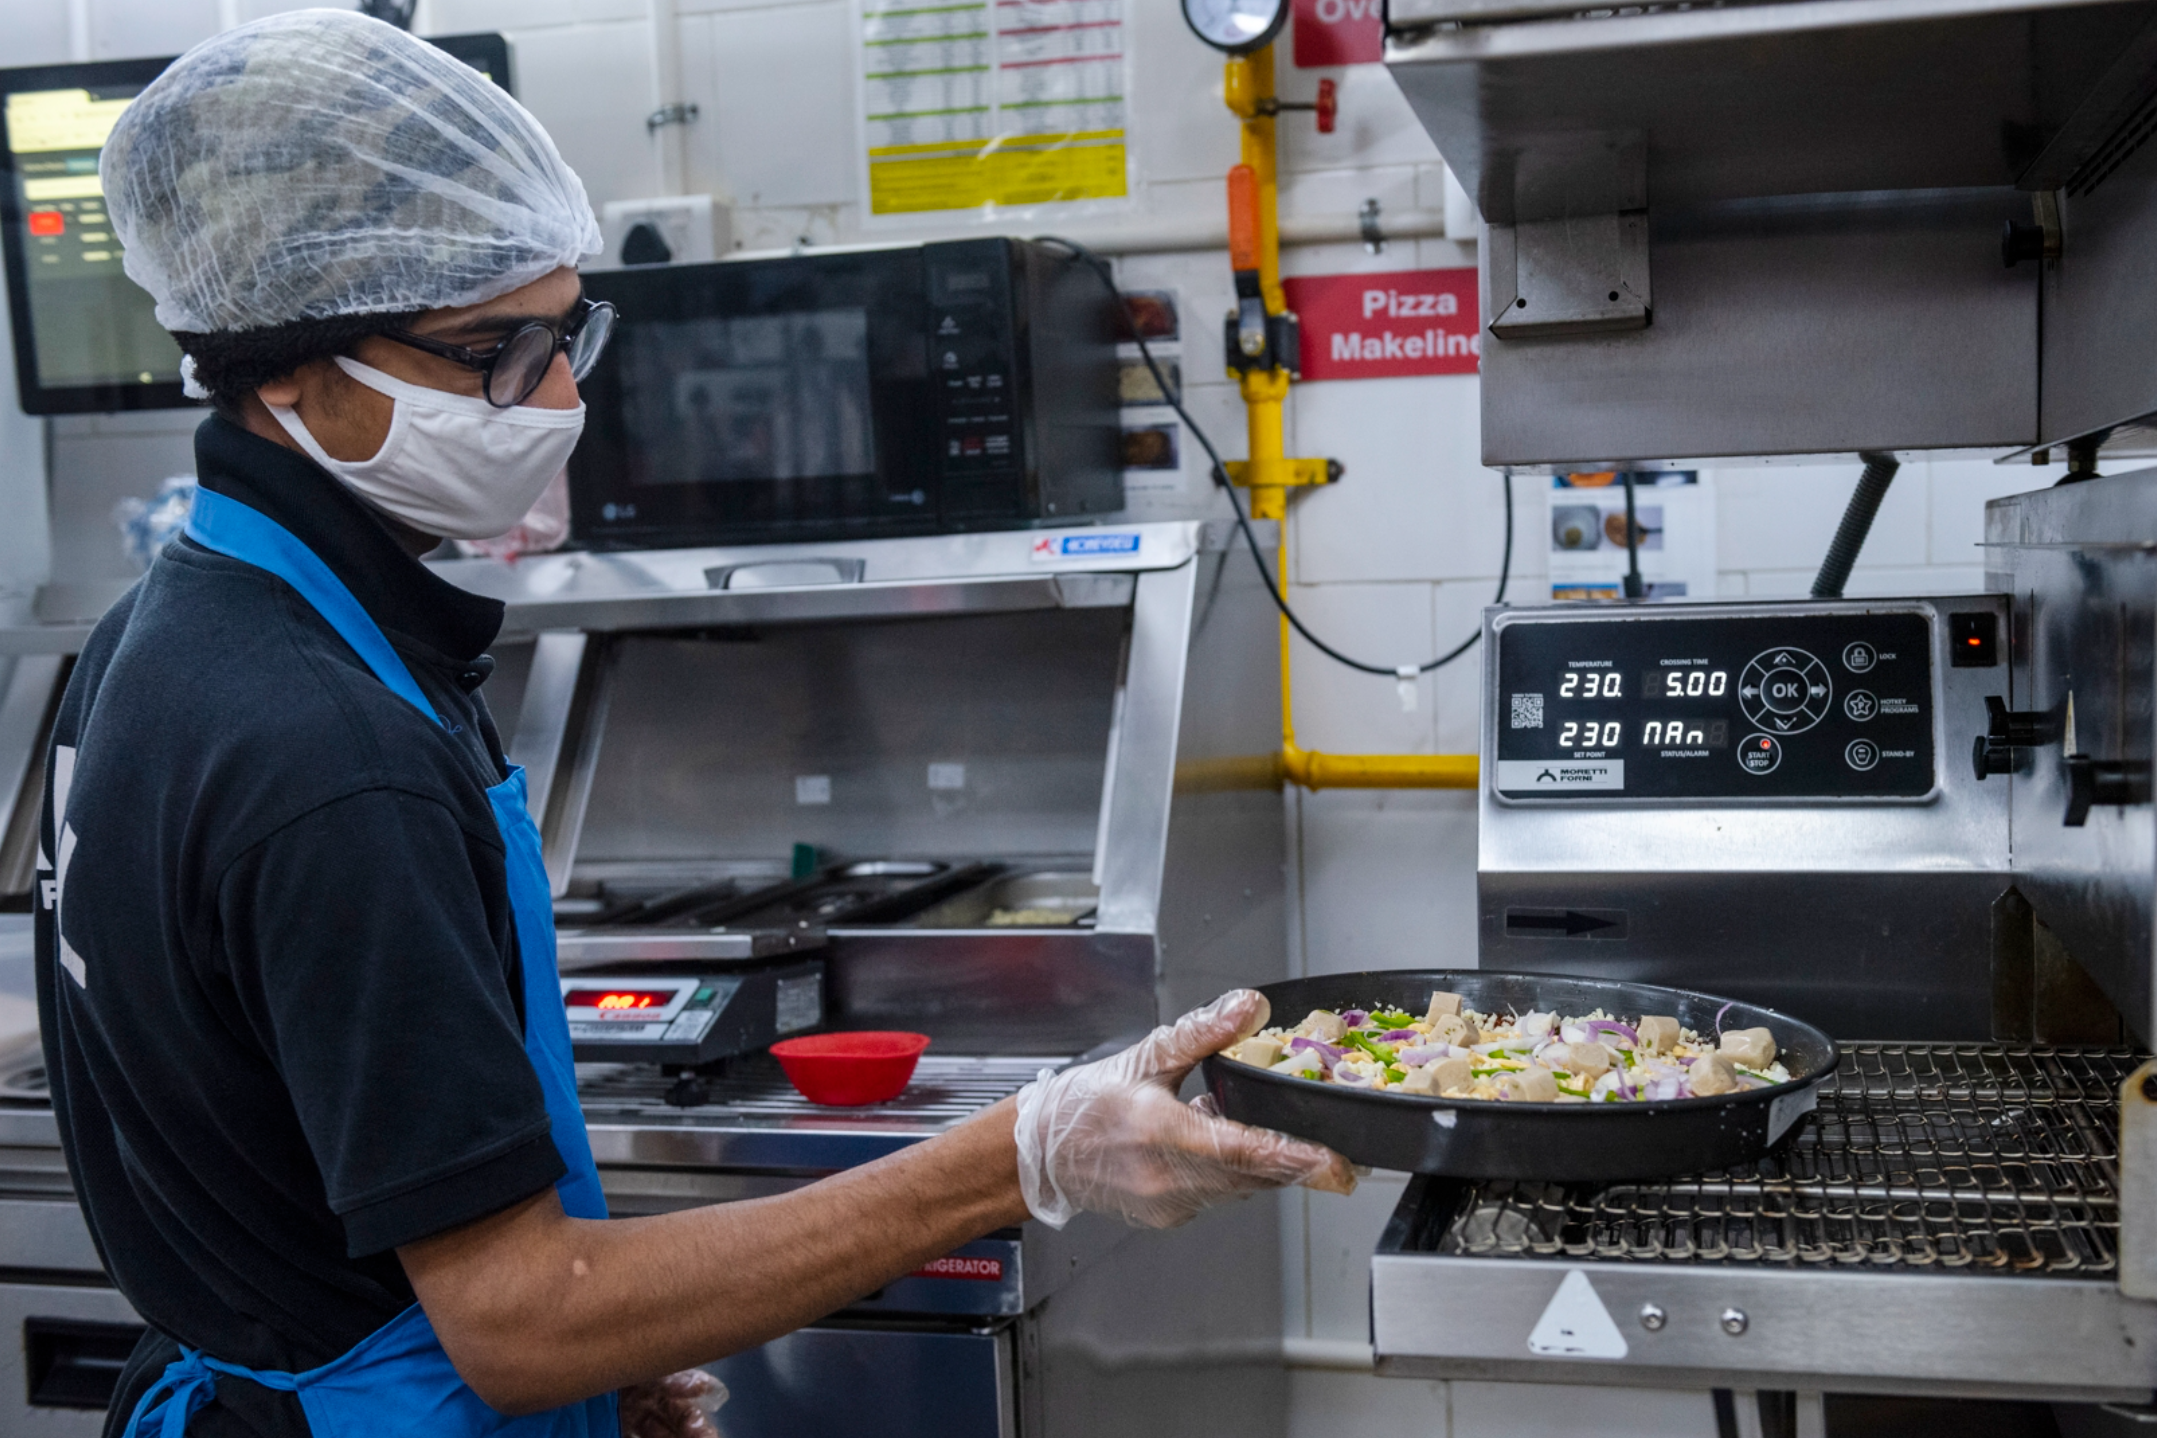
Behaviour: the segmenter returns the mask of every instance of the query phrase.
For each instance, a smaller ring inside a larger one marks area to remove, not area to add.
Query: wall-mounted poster
[[[1124,199],[1128,189],[1124,0],[960,0],[950,4],[917,0],[860,0],[859,21],[863,137],[870,213],[880,215]]]
[[[1635,517],[1639,563],[1648,600],[1707,599],[1717,595],[1714,490],[1690,470],[1634,471]],[[1622,472],[1600,471],[1555,475],[1549,492],[1547,536],[1552,600],[1620,600],[1629,562],[1626,541],[1626,499]]]

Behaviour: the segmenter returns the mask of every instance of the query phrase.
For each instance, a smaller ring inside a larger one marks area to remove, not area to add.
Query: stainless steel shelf
[[[579,1090],[595,1155],[603,1168],[611,1164],[796,1173],[834,1171],[878,1158],[940,1133],[1019,1090],[1044,1067],[1061,1067],[1066,1058],[943,1056],[924,1055],[906,1092],[889,1103],[856,1109],[815,1106],[793,1089],[774,1060],[761,1056],[739,1061],[707,1082],[709,1102],[689,1107],[670,1106],[663,1097],[674,1082],[652,1066],[584,1065],[579,1069]]]
[[[2118,1085],[2141,1061],[2131,1050],[1854,1042],[1812,1116],[1783,1150],[1747,1168],[1674,1180],[1593,1187],[1417,1180],[1374,1258],[1374,1343],[1387,1371],[1599,1382],[1675,1382],[1748,1371],[1766,1386],[1941,1392],[2145,1395],[2157,1380],[2157,1307],[2118,1294]],[[1582,1272],[1614,1325],[1619,1353],[1535,1352],[1529,1338],[1569,1273]],[[1453,1296],[1471,1282],[1478,1300],[1471,1315]],[[1746,1315],[1735,1335],[1720,1320],[1731,1309]]]

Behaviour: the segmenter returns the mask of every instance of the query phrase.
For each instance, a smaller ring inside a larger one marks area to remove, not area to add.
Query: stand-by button
[[[1880,756],[1878,747],[1873,741],[1861,738],[1850,742],[1846,747],[1845,756],[1846,763],[1854,770],[1861,772],[1871,770],[1877,763]]]

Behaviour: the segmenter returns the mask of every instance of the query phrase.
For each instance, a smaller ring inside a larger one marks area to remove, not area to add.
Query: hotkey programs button
[[[1876,651],[1867,642],[1859,641],[1847,645],[1843,652],[1842,659],[1847,669],[1854,673],[1862,673],[1867,672],[1874,667],[1877,661]]]
[[[1740,746],[1738,752],[1738,761],[1747,772],[1757,775],[1764,775],[1773,771],[1780,763],[1781,751],[1778,740],[1766,735],[1756,734],[1747,738]]]
[[[1846,695],[1843,706],[1846,715],[1851,721],[1864,722],[1875,716],[1880,711],[1877,697],[1865,690],[1854,690]]]
[[[1879,760],[1880,752],[1876,744],[1871,740],[1862,738],[1851,741],[1846,747],[1845,756],[1846,763],[1854,770],[1862,772],[1872,769]]]

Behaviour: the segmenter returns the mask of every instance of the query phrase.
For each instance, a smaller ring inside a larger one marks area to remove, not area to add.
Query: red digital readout
[[[62,235],[65,229],[65,218],[61,211],[44,210],[30,212],[27,217],[28,232],[36,237],[50,237]]]
[[[674,997],[673,990],[628,990],[589,989],[572,991],[564,998],[567,1007],[584,1007],[607,1011],[622,1011],[662,1007]]]

